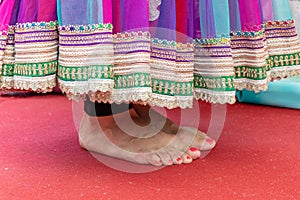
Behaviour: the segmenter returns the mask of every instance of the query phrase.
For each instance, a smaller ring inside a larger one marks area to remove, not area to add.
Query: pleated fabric
[[[115,103],[131,102],[173,108],[184,108],[191,107],[194,98],[214,103],[235,103],[236,90],[248,89],[257,92],[267,90],[269,81],[300,75],[299,58],[300,47],[288,0],[231,0],[225,1],[209,0],[48,0],[4,0],[0,5],[0,85],[3,90],[30,90],[38,92],[50,92],[57,84],[70,100],[85,100],[88,96],[92,101]]]

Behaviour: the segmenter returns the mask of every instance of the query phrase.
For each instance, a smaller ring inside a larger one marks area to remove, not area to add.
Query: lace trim
[[[42,77],[32,77],[14,76],[13,79],[13,88],[19,90],[26,90],[42,93],[52,92],[53,89],[56,85],[56,79],[55,75],[48,75],[50,76]],[[4,83],[4,85],[8,84],[10,83]]]
[[[237,90],[241,90],[246,89],[250,91],[254,91],[256,93],[263,91],[266,91],[268,87],[268,79],[260,80],[259,81],[255,80],[244,79],[240,80],[234,80],[235,87]]]
[[[3,90],[9,90],[13,89],[14,84],[13,77],[8,77],[2,76],[0,80],[0,89]]]
[[[235,91],[225,92],[218,92],[205,89],[195,89],[194,91],[194,95],[195,99],[200,100],[206,101],[207,102],[214,103],[227,104],[225,103],[233,104],[236,102],[235,93]]]
[[[144,87],[146,88],[141,88],[123,89],[114,89],[112,94],[112,98],[113,102],[118,104],[121,103],[140,102],[142,102],[147,103],[151,97],[152,92],[150,87]]]
[[[149,14],[150,14],[149,18],[149,21],[155,21],[159,18],[160,14],[160,10],[158,10],[158,8],[161,4],[162,3],[161,0],[150,0],[149,3],[149,11],[150,9]]]
[[[92,102],[104,103],[108,103],[112,104],[113,103],[112,96],[111,92],[103,92],[97,91],[95,92],[89,92],[87,95]],[[84,96],[84,100],[86,97],[87,96]]]
[[[288,78],[300,75],[300,65],[296,65],[298,66],[293,66],[281,68],[274,68],[271,70],[270,79],[269,79],[270,81],[284,79],[284,78]]]
[[[182,109],[188,108],[192,108],[193,106],[193,96],[174,96],[162,95],[153,93],[151,97],[151,99],[149,103],[152,106],[167,107],[165,108],[171,109],[178,108],[178,107]]]
[[[94,98],[94,99],[99,99],[99,103],[101,98],[100,97],[98,98],[97,95],[100,95],[102,98],[101,102],[112,102],[112,101],[108,94],[112,92],[115,84],[113,80],[109,79],[105,79],[99,80],[100,79],[85,81],[66,81],[59,79],[58,80],[59,86],[62,92],[65,93],[69,100],[73,100],[78,101],[87,99],[86,98],[86,96],[90,96]],[[104,99],[102,94],[106,94]]]

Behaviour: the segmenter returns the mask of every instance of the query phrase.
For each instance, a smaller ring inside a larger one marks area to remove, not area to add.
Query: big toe
[[[192,147],[186,151],[186,155],[187,154],[193,159],[198,159],[200,157],[201,153],[199,149]]]

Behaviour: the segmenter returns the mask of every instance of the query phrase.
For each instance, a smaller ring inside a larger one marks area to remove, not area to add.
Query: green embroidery
[[[189,96],[193,95],[193,82],[179,82],[164,80],[156,79],[152,79],[152,89],[153,93],[165,95],[174,96]]]
[[[212,77],[204,77],[200,75],[196,74],[194,76],[194,80],[195,88],[199,88],[208,89],[215,91],[235,91],[233,82],[234,76],[230,76]]]
[[[13,72],[14,68],[14,64],[3,64],[2,72],[1,73],[0,71],[1,75],[6,76],[13,76],[14,75]]]
[[[266,66],[260,67],[241,66],[240,66],[236,67],[235,68],[235,78],[246,78],[256,80],[261,80],[266,79],[267,75],[268,68]]]
[[[61,80],[68,81],[86,81],[90,79],[112,79],[114,75],[113,72],[113,65],[106,65],[90,66],[68,67],[60,65],[58,67],[58,76]]]
[[[134,88],[139,87],[150,87],[151,85],[151,77],[149,73],[133,73],[135,74],[121,75],[116,75],[114,78],[115,82],[116,86],[115,84],[116,89]]]
[[[55,74],[57,69],[57,61],[55,60],[56,61],[37,63],[30,63],[18,64],[18,63],[14,65],[13,74],[14,75],[20,76],[37,77],[45,76]],[[9,74],[9,71],[7,71],[5,72]],[[11,68],[6,68],[9,69]]]
[[[287,66],[299,65],[300,63],[300,52],[292,54],[288,54],[278,55],[270,56],[267,60],[268,65],[272,68],[282,67]]]

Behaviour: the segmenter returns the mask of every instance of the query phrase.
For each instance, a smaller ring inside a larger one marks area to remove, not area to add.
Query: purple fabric
[[[61,18],[61,25],[84,25],[88,24],[89,19],[88,16],[88,0],[81,0],[81,3],[78,3],[78,0],[59,0],[59,7],[58,12]]]
[[[273,14],[273,4],[272,0],[260,0],[260,6],[261,10],[262,22],[272,21],[274,17]]]
[[[136,29],[144,28],[149,27],[149,0],[137,0],[139,1],[133,0],[122,0],[123,2],[123,8],[122,17],[124,20],[123,31],[128,31]]]
[[[238,0],[229,0],[230,19],[230,27],[231,31],[241,31],[241,25],[240,18],[239,7]]]
[[[200,16],[201,32],[201,36],[204,38],[212,38],[216,36],[215,29],[214,18],[213,9],[212,0],[200,0]]]
[[[21,0],[20,4],[20,8],[18,18],[18,23],[35,22],[37,21],[38,13],[38,1],[36,0]]]
[[[14,24],[15,20],[13,20],[14,13],[16,13],[16,5],[18,5],[18,0],[11,0],[7,1],[8,0],[4,1],[0,4],[0,31],[7,31],[8,29],[8,25],[10,24]]]
[[[20,0],[20,5],[17,22],[19,23],[36,22],[43,21],[47,22],[57,20],[56,11],[56,0]]]
[[[242,30],[245,31],[259,31],[261,28],[262,17],[261,16],[261,11],[259,5],[259,0],[250,0],[252,1],[239,0],[239,5],[241,22]]]
[[[199,5],[199,0],[194,0],[194,5],[193,10],[194,8],[193,15],[193,20],[194,18],[193,23],[194,23],[193,26],[194,30],[193,34],[193,38],[201,38],[200,22],[200,18]]]
[[[176,5],[175,0],[169,0],[167,1],[163,0],[161,5],[160,8],[160,16],[158,20],[158,23],[155,35],[153,36],[161,39],[176,40]]]
[[[187,34],[190,38],[194,38],[194,5],[195,7],[194,2],[194,0],[187,0],[188,10],[188,27]]]

